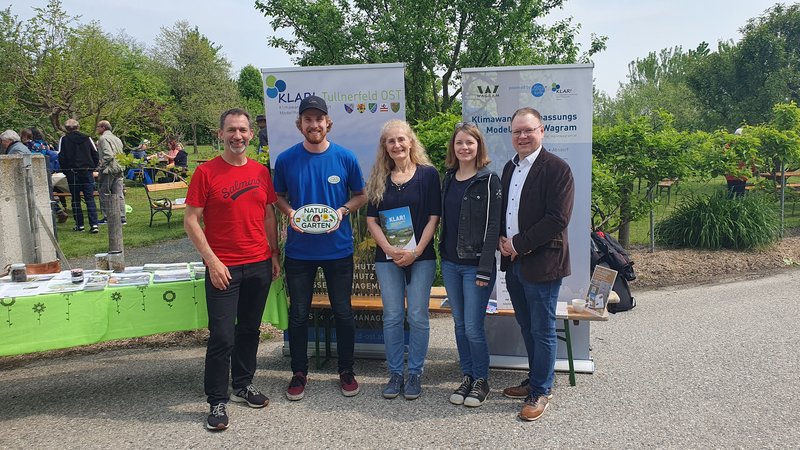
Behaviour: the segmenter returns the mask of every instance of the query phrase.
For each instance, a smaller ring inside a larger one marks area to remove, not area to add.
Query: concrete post
[[[0,155],[0,268],[12,263],[36,263],[37,250],[43,262],[51,261],[57,259],[55,248],[38,216],[39,213],[45,218],[44,222],[51,233],[53,232],[53,225],[46,159],[40,155]],[[30,160],[30,193],[26,180],[27,164]],[[35,232],[31,230],[31,223],[36,223]]]

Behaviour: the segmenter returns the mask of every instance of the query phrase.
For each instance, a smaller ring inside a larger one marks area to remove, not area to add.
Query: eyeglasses
[[[454,129],[458,129],[470,126],[473,127],[477,127],[477,126],[474,122],[470,122],[468,121],[466,122],[460,122],[456,123]]]
[[[521,130],[512,131],[512,135],[515,137],[521,137],[533,135],[536,130],[543,127],[543,125],[539,125],[538,127]]]

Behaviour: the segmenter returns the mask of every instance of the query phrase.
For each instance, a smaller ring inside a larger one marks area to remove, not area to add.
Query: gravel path
[[[3,412],[0,416],[0,448],[365,448],[641,448],[652,447],[687,448],[794,447],[800,439],[799,379],[796,367],[800,313],[795,301],[800,288],[800,270],[759,279],[706,286],[658,289],[637,294],[638,308],[592,326],[591,341],[598,371],[592,375],[578,375],[577,387],[569,387],[566,374],[558,373],[551,407],[540,421],[525,424],[515,417],[521,403],[501,397],[500,389],[523,378],[519,371],[491,370],[492,395],[484,406],[474,409],[453,406],[446,400],[459,379],[450,317],[433,318],[431,342],[423,385],[423,395],[415,401],[381,399],[386,367],[383,361],[357,360],[356,369],[363,392],[354,398],[343,398],[337,389],[335,367],[311,372],[306,399],[291,403],[282,396],[288,380],[288,358],[281,355],[281,341],[265,341],[260,348],[256,382],[273,400],[265,411],[231,405],[231,430],[213,435],[203,428],[206,411],[202,389],[203,346],[122,349],[59,357],[22,359],[0,367]]]

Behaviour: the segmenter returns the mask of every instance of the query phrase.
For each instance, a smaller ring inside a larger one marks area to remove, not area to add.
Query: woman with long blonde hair
[[[436,256],[433,245],[433,239],[441,211],[441,202],[439,174],[430,163],[424,148],[406,121],[392,120],[385,124],[382,130],[375,163],[367,184],[368,203],[367,226],[376,243],[375,270],[380,284],[383,307],[384,338],[386,355],[390,378],[383,392],[384,398],[395,398],[402,392],[408,400],[419,398],[421,391],[421,378],[429,340],[429,309],[430,291],[436,273]],[[407,301],[407,318],[410,328],[408,363],[408,378],[404,379],[404,324],[406,316],[406,297]]]

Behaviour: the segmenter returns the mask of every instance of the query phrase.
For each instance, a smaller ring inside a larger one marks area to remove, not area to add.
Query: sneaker
[[[99,233],[99,229],[98,225],[92,225],[90,229],[90,231],[92,234],[96,234]]]
[[[465,375],[461,384],[450,396],[449,400],[452,404],[459,405],[463,404],[465,399],[469,393],[475,380],[469,375]]]
[[[421,382],[419,374],[409,374],[408,380],[406,382],[403,389],[404,393],[404,397],[408,400],[412,400],[416,399],[420,396],[421,392]]]
[[[127,225],[127,221],[126,219],[122,219],[121,222],[122,225]]]
[[[351,371],[345,371],[339,374],[340,380],[340,386],[342,394],[347,397],[351,397],[357,395],[360,389],[358,383],[355,378],[355,374]]]
[[[503,390],[503,395],[506,397],[516,399],[526,399],[530,394],[529,383],[529,379],[525,378],[518,386],[508,387]],[[553,398],[552,390],[546,394],[548,400]]]
[[[546,410],[549,404],[549,399],[545,395],[535,396],[531,395],[526,400],[518,416],[523,420],[528,421],[534,421],[540,418]]]
[[[83,226],[76,226],[72,228],[72,230],[77,232],[81,232],[85,230],[85,227]]]
[[[226,412],[226,403],[220,403],[216,405],[211,405],[210,410],[210,414],[208,415],[206,427],[210,430],[217,430],[221,431],[228,428],[228,416]]]
[[[468,407],[477,407],[482,405],[488,396],[490,389],[488,381],[484,378],[477,378],[475,381],[468,395],[464,401],[464,405]]]
[[[235,402],[246,403],[251,407],[256,408],[261,408],[266,407],[269,403],[268,397],[262,394],[252,383],[247,386],[240,389],[231,396],[231,400]]]
[[[388,383],[383,391],[383,397],[388,399],[392,399],[397,397],[401,393],[404,382],[404,378],[402,374],[395,373],[391,375]]]
[[[290,382],[286,395],[288,399],[292,401],[296,401],[301,400],[304,396],[305,386],[307,382],[307,376],[301,372],[295,372]]]
[[[106,218],[102,218],[104,219],[99,220],[97,224],[98,225],[107,225],[107,220]]]

